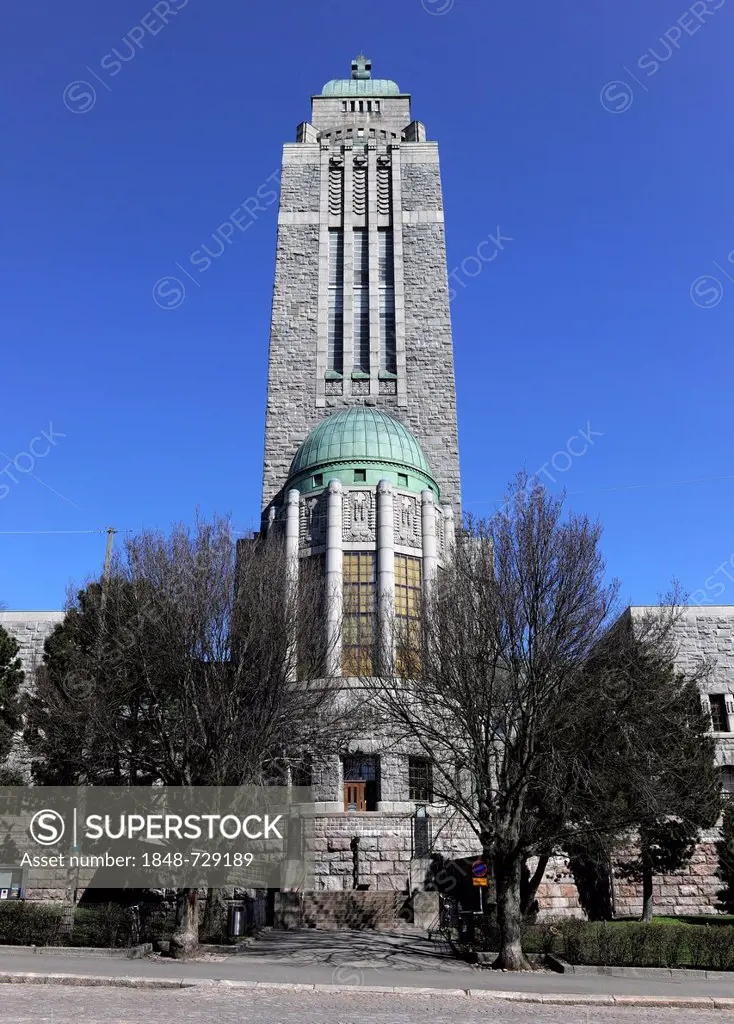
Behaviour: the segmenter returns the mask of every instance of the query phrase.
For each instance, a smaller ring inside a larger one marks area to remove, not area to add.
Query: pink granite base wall
[[[654,879],[653,888],[654,914],[659,915],[671,915],[678,916],[722,913],[718,903],[717,893],[723,883],[715,876],[718,860],[715,844],[719,835],[716,829],[704,833],[702,842],[697,846],[690,864],[677,874],[658,876]],[[642,909],[642,885],[617,878],[615,882],[616,913],[618,917],[640,916]]]
[[[653,887],[654,914],[662,916],[711,915],[723,913],[719,907],[717,894],[723,883],[715,875],[718,864],[716,848],[719,832],[715,829],[704,833],[689,865],[677,874],[656,876]],[[566,858],[559,856],[551,859],[538,892],[539,920],[585,916],[579,902],[577,889]],[[639,917],[642,912],[642,884],[615,876],[614,887],[616,917]],[[631,847],[628,852],[622,852],[617,859],[623,860],[633,854]],[[537,861],[531,861],[529,867],[533,870]]]
[[[583,918],[585,915],[580,905],[577,888],[569,868],[568,859],[561,855],[550,859],[542,881],[538,889],[537,897],[540,908],[538,916],[539,921],[557,918]],[[537,859],[528,863],[531,873],[535,870]]]

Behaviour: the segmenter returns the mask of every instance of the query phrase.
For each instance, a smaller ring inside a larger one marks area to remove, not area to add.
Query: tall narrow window
[[[409,799],[423,803],[429,803],[433,801],[433,791],[432,768],[431,762],[427,758],[410,756],[408,760],[408,773]]]
[[[421,560],[417,557],[395,554],[395,632],[396,656],[398,671],[401,676],[409,677],[419,669],[420,657],[421,565]]]
[[[711,711],[712,727],[714,732],[729,732],[729,728],[728,717],[726,705],[726,695],[722,694],[709,694],[709,698]]]
[[[722,797],[729,801],[734,800],[734,767],[730,766],[723,766],[718,769],[722,790]]]
[[[342,671],[345,676],[372,675],[375,632],[376,570],[376,557],[374,552],[346,552],[344,556],[343,575],[344,610],[342,636]]]
[[[390,373],[396,373],[396,341],[395,337],[396,327],[394,279],[394,257],[393,234],[392,229],[379,229],[379,299],[380,321],[380,368]]]
[[[329,230],[329,300],[328,323],[328,369],[342,373],[343,369],[343,282],[344,260],[344,235],[342,230]]]
[[[370,328],[369,301],[369,255],[368,232],[364,229],[355,229],[354,234],[354,368],[369,374],[370,366]]]

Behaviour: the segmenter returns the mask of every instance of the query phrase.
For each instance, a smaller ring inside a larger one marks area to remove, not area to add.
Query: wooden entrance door
[[[366,782],[345,782],[344,787],[344,807],[345,811],[366,811]]]

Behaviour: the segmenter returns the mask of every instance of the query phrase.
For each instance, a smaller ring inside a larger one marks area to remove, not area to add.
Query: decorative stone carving
[[[343,203],[344,181],[344,175],[343,162],[342,158],[332,158],[330,162],[329,179],[329,191],[328,195],[329,203],[329,212],[330,216],[338,217],[342,215]]]
[[[300,508],[300,542],[302,547],[318,546],[325,543],[326,529],[326,503],[323,495],[314,496],[302,498]]]
[[[384,395],[393,396],[397,394],[397,380],[379,380],[379,394]]]
[[[325,394],[328,396],[341,396],[343,393],[343,382],[340,380],[327,380],[325,383]]]
[[[353,380],[351,387],[351,394],[354,396],[365,396],[370,394],[370,380]]]
[[[343,515],[343,537],[345,541],[366,542],[374,542],[376,535],[376,514],[375,495],[369,491],[352,491],[344,494]]]
[[[416,547],[421,547],[421,538],[420,517],[421,513],[417,499],[403,494],[395,503],[394,509],[395,527],[395,542],[403,546]]]
[[[446,541],[445,518],[441,509],[435,508],[436,524],[436,537],[438,554],[440,558],[444,558],[446,553]]]
[[[391,170],[389,164],[384,165],[378,161],[377,172],[377,206],[378,214],[385,216],[390,216],[392,208],[392,187]]]
[[[353,212],[355,216],[362,217],[366,216],[367,200],[367,170],[365,158],[358,158],[355,159],[353,178]],[[359,164],[361,159],[362,165]]]

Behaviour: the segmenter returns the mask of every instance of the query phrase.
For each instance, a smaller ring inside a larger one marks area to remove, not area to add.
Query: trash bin
[[[229,938],[236,938],[241,937],[245,934],[246,913],[245,908],[243,903],[234,903],[229,905],[228,914],[228,934]]]

